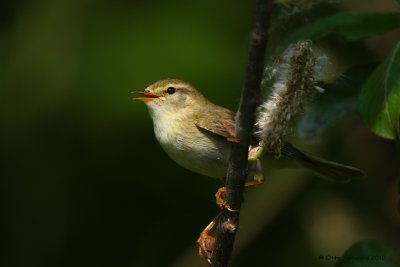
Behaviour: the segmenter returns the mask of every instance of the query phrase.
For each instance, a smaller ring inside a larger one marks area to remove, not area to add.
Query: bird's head
[[[187,108],[198,106],[203,104],[206,100],[203,95],[196,90],[192,85],[184,81],[176,79],[164,79],[153,84],[149,86],[143,91],[134,91],[131,93],[139,94],[143,96],[138,98],[133,98],[134,100],[144,102],[148,107],[151,112],[164,112],[168,113],[173,112],[180,112],[180,110],[187,110]]]

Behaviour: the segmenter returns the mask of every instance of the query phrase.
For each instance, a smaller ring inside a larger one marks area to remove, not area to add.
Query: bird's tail
[[[356,168],[338,163],[326,160],[318,157],[309,155],[297,149],[290,144],[286,142],[282,150],[282,156],[290,158],[295,160],[299,164],[304,167],[312,171],[317,175],[332,181],[344,183],[348,182],[352,179],[359,179],[365,176],[364,172]]]

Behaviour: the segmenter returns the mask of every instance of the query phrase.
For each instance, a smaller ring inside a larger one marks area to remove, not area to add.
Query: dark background
[[[166,77],[180,78],[191,82],[211,100],[233,110],[237,109],[247,56],[248,31],[251,24],[252,5],[247,1],[115,1],[44,0],[39,1],[1,1],[0,6],[0,220],[0,266],[205,266],[205,262],[197,256],[196,240],[200,232],[218,212],[213,195],[222,182],[189,172],[180,167],[167,157],[154,138],[151,120],[144,105],[131,100],[130,90],[141,90],[153,82]],[[319,155],[364,169],[369,176],[365,181],[339,185],[313,178],[309,173],[301,171],[287,171],[268,174],[267,182],[260,187],[247,190],[233,266],[333,266],[334,261],[322,260],[319,256],[339,256],[355,241],[376,238],[396,250],[400,249],[399,232],[400,219],[396,210],[399,199],[396,182],[398,162],[393,143],[374,136],[359,118],[353,116],[326,133],[311,145],[301,145]],[[378,60],[385,55],[400,35],[395,31],[368,41],[367,46]],[[336,7],[340,9],[370,11],[400,10],[393,1],[377,1],[367,4],[350,1]]]

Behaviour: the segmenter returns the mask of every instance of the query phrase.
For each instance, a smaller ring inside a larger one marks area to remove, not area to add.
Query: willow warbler
[[[235,127],[235,113],[211,102],[190,84],[184,81],[176,79],[164,79],[149,86],[143,91],[133,91],[133,93],[144,95],[133,100],[144,102],[147,106],[153,121],[155,136],[167,154],[178,164],[192,171],[207,176],[219,178],[225,178],[231,146],[231,142],[238,142]],[[358,169],[305,154],[286,142],[283,148],[279,161],[292,160],[313,171],[318,175],[335,181],[344,182],[354,178],[363,176],[363,172]],[[254,135],[253,142],[257,146],[257,135]],[[272,160],[273,156],[264,161]]]

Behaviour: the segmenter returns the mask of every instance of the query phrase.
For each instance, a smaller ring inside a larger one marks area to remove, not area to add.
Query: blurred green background
[[[247,1],[139,1],[117,0],[112,1],[41,0],[37,1],[0,1],[0,176],[0,266],[207,266],[197,255],[196,240],[200,232],[218,212],[213,195],[222,182],[192,173],[180,167],[167,157],[154,138],[151,120],[144,105],[131,100],[130,90],[141,90],[153,82],[168,77],[189,80],[211,100],[233,110],[237,109],[247,56],[249,29],[251,25],[252,3]],[[399,232],[400,219],[396,211],[398,197],[396,183],[398,159],[393,144],[374,136],[359,118],[351,118],[322,136],[317,142],[305,148],[325,157],[360,167],[368,173],[367,181],[338,185],[311,178],[310,174],[302,171],[288,171],[269,174],[266,184],[247,191],[233,264],[239,266],[333,266],[334,261],[319,259],[321,255],[339,256],[354,242],[364,239],[377,239],[396,249],[400,249]],[[371,40],[368,47],[377,58],[385,56],[399,32]],[[372,0],[369,9],[398,10],[390,0],[387,5]],[[348,1],[337,8],[353,10],[366,8],[359,3]]]

